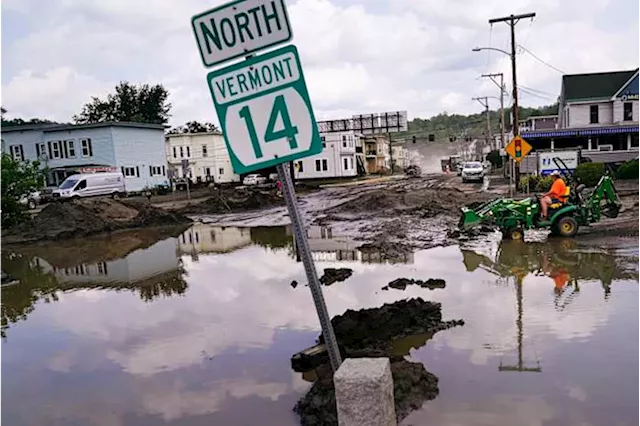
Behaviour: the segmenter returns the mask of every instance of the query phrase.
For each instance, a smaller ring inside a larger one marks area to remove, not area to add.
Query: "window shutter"
[[[64,153],[64,157],[67,158],[69,157],[68,152],[68,141],[60,141],[60,142],[63,146]]]
[[[51,159],[53,157],[52,154],[52,142],[50,141],[48,141],[48,149],[49,155],[47,156]]]
[[[124,167],[121,167],[121,172],[123,175],[124,177],[125,175]]]
[[[21,145],[19,145],[20,153],[21,160],[24,161],[24,155],[23,146]]]
[[[165,167],[163,164],[162,169],[162,175],[164,176],[166,175],[165,171]]]
[[[136,173],[136,177],[140,177],[139,171],[139,167],[137,166],[135,167]]]
[[[151,164],[149,167],[149,176],[153,176],[153,172]]]
[[[38,160],[40,159],[41,155],[40,148],[40,144],[38,144],[40,143],[36,144],[36,155]]]

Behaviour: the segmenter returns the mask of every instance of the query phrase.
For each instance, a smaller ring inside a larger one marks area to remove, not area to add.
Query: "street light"
[[[505,54],[509,56],[511,56],[512,55],[508,52],[504,50],[498,48],[488,47],[477,47],[472,49],[473,52],[478,52],[484,50],[491,50],[498,51]]]

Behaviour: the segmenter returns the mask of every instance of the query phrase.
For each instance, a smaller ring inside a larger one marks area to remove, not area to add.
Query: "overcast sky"
[[[529,106],[553,103],[560,90],[561,72],[576,73],[637,68],[638,64],[638,0],[290,0],[288,6],[294,36],[293,42],[299,49],[313,105],[318,119],[339,118],[359,113],[408,110],[409,118],[426,117],[442,112],[473,113],[483,109],[471,96],[499,96],[498,88],[477,78],[482,72],[503,72],[510,77],[509,57],[497,52],[470,52],[475,45],[509,49],[508,24],[500,23],[491,28],[487,19],[512,14],[537,12],[535,20],[521,20],[516,29],[517,42],[550,66],[544,64],[522,49],[518,57],[518,79],[523,88],[520,104]],[[214,0],[59,0],[2,0],[2,104],[11,117],[37,117],[68,121],[91,96],[105,96],[121,79],[136,83],[163,83],[171,92],[172,126],[191,120],[218,122],[206,85],[206,71],[201,63],[190,26],[191,16],[225,2]],[[494,109],[500,104],[492,98]]]

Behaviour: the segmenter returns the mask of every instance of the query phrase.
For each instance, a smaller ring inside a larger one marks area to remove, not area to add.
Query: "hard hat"
[[[560,175],[559,171],[555,170],[553,171],[552,171],[550,175],[553,176],[560,176]]]

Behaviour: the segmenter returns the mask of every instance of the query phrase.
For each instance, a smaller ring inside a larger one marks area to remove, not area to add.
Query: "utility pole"
[[[506,148],[505,133],[504,105],[504,95],[506,91],[504,84],[503,77],[503,73],[494,73],[492,74],[482,74],[482,77],[489,78],[500,88],[500,96],[501,120],[500,118],[501,124],[501,148]],[[493,78],[500,77],[500,81],[499,83]]]
[[[487,142],[488,144],[492,137],[491,134],[490,112],[489,108],[488,97],[487,96],[483,97],[475,97],[471,99],[474,100],[478,101],[481,105],[485,107],[485,109],[487,117],[487,125],[486,144]],[[482,158],[479,160],[482,161]]]
[[[513,94],[513,131],[514,137],[519,135],[518,110],[518,100],[516,68],[516,53],[515,30],[515,26],[519,21],[521,19],[528,18],[532,18],[536,16],[535,12],[526,14],[516,15],[511,15],[507,17],[495,18],[488,21],[491,25],[498,22],[505,22],[510,26],[511,40],[511,54],[512,72]],[[515,172],[516,186],[519,181],[520,170],[518,161],[515,164]]]
[[[389,132],[386,133],[388,134],[386,134],[389,141],[389,145],[390,165],[390,174],[393,175],[394,169],[393,159],[392,140]]]

